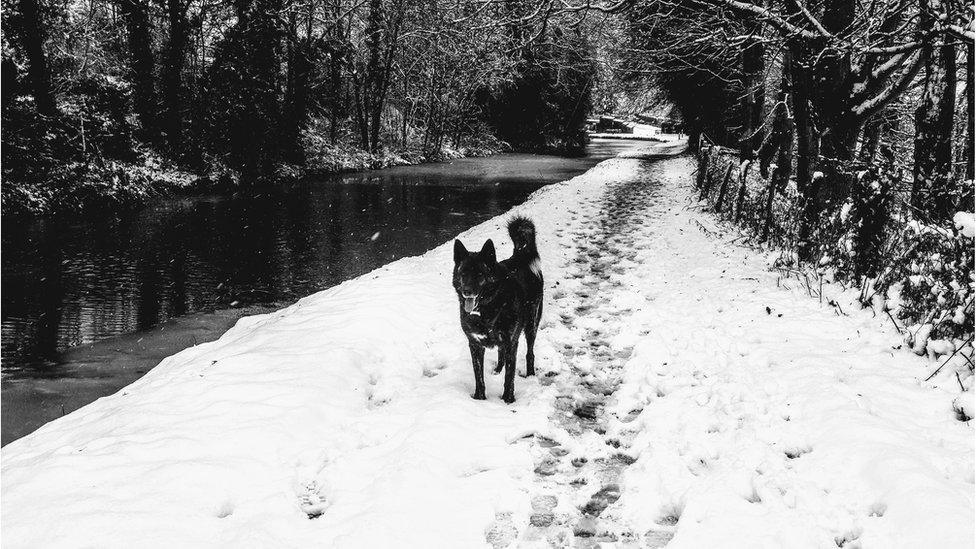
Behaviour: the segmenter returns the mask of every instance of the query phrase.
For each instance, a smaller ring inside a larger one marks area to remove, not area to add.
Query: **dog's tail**
[[[534,224],[530,219],[519,215],[510,219],[508,223],[508,232],[513,242],[515,251],[513,255],[520,261],[528,265],[539,259],[539,255],[536,245],[536,233]]]

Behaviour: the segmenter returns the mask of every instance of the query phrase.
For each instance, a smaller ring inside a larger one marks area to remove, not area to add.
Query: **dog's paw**
[[[502,399],[505,403],[509,404],[513,404],[514,403],[516,399],[515,399],[514,395],[503,395]]]
[[[484,392],[477,392],[472,395],[472,399],[479,400],[486,400],[486,396]]]
[[[503,369],[503,366],[501,365],[497,366],[493,369],[493,374],[497,374],[496,375],[501,373]]]

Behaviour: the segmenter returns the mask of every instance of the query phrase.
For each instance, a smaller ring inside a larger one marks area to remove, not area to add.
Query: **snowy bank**
[[[577,178],[541,189],[515,211],[535,219],[548,290],[536,351],[537,378],[516,380],[516,405],[501,403],[501,376],[488,376],[488,401],[474,401],[470,357],[459,327],[451,280],[452,256],[450,242],[419,257],[404,259],[268,315],[245,318],[219,340],[170,356],[141,380],[2,448],[3,547],[91,546],[104,547],[317,546],[348,547],[568,546],[573,535],[604,535],[625,545],[670,540],[670,547],[854,547],[970,547],[973,543],[973,432],[952,410],[957,393],[919,382],[930,363],[897,347],[898,337],[864,311],[843,318],[799,289],[779,284],[762,256],[726,241],[709,216],[690,208],[693,163],[681,158],[651,163],[637,159],[610,159]],[[599,429],[580,432],[563,424],[562,402],[588,398],[588,385],[607,388],[606,410],[595,414]],[[501,216],[460,235],[470,249],[493,237],[501,258],[511,253]],[[605,480],[593,463],[619,461],[619,483],[598,513],[587,506]],[[599,514],[599,529],[580,529],[586,513]]]
[[[474,401],[470,356],[458,323],[458,307],[451,283],[452,249],[449,242],[419,257],[403,259],[271,314],[244,318],[217,341],[193,347],[169,358],[132,385],[45,426],[3,448],[3,544],[6,548],[72,545],[82,540],[94,546],[206,546],[247,542],[261,546],[331,545],[348,547],[399,546],[470,546],[484,543],[484,528],[499,510],[519,505],[524,485],[532,480],[532,456],[520,437],[545,427],[550,404],[536,380],[516,380],[517,405],[501,403],[501,377],[488,376],[488,402]],[[544,250],[553,248],[552,228],[568,223],[567,211],[583,188],[595,190],[632,172],[635,161],[611,160],[568,182],[539,189],[519,211],[535,218]],[[493,237],[503,258],[512,250],[500,217],[460,235],[470,248]],[[551,346],[540,341],[535,354],[543,372],[555,359]]]

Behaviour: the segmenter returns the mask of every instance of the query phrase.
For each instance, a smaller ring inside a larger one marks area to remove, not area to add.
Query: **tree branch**
[[[908,87],[922,66],[922,56],[917,52],[913,56],[906,69],[899,78],[892,82],[876,95],[862,102],[850,110],[859,120],[865,120],[871,117],[879,111]]]

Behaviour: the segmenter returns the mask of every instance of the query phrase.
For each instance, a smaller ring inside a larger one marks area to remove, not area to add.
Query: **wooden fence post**
[[[708,199],[707,198],[712,182],[711,174],[707,172],[701,186],[701,191],[699,199],[700,200]],[[706,171],[709,171],[711,148],[708,149],[709,158],[706,158],[705,167]]]
[[[722,182],[716,202],[713,210],[718,213],[722,212],[722,205],[727,189],[731,177],[732,171],[735,165],[734,162],[729,164],[728,168]]]
[[[704,189],[704,186],[708,177],[708,169],[710,153],[710,147],[705,146],[699,149],[698,157],[698,171],[696,179],[696,187],[700,189]],[[704,196],[704,192],[703,190],[702,196]]]
[[[744,203],[746,184],[748,172],[752,162],[751,160],[747,160],[744,166],[742,166],[740,176],[740,184],[735,202],[734,221],[738,221],[741,215]]]
[[[767,190],[767,195],[765,205],[765,217],[762,235],[760,241],[765,241],[768,239],[772,220],[772,209],[773,201],[775,196],[777,179],[776,173],[780,168],[777,166],[772,178],[771,176]]]

